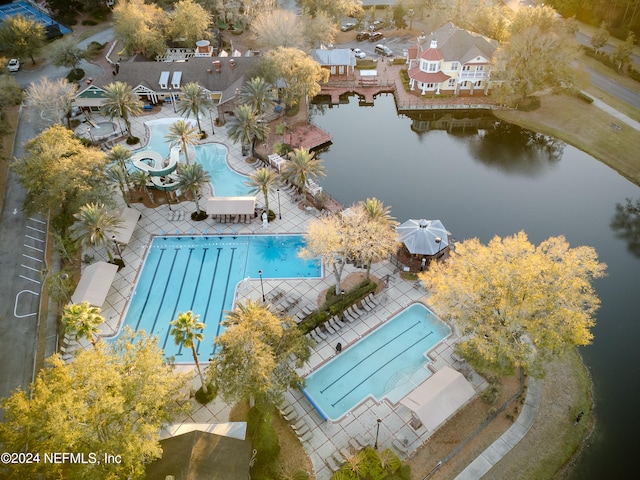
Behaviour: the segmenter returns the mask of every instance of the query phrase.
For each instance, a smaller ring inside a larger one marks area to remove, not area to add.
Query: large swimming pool
[[[396,403],[430,376],[427,353],[451,333],[451,329],[422,304],[413,304],[396,315],[362,339],[343,351],[333,359],[307,377],[305,381],[304,393],[320,414],[333,421],[337,420],[369,397],[373,397],[377,401],[387,398],[391,403]]]
[[[211,177],[211,181],[216,196],[246,196],[251,194],[246,184],[247,177],[238,173],[229,167],[226,161],[228,150],[224,145],[216,143],[195,146],[195,161],[201,164]],[[149,139],[147,145],[138,151],[154,151],[159,153],[164,157],[169,157],[170,146],[165,137],[171,125],[180,118],[149,120],[146,125],[149,130]]]
[[[263,279],[322,278],[322,267],[318,260],[307,261],[298,257],[298,252],[305,242],[301,235],[222,235],[218,236],[160,236],[153,239],[148,249],[136,284],[125,313],[123,324],[136,330],[143,329],[148,333],[158,336],[159,346],[163,348],[166,356],[175,358],[176,363],[192,363],[192,353],[175,345],[171,335],[169,322],[176,318],[178,313],[190,310],[200,315],[200,321],[205,322],[204,339],[197,347],[199,360],[205,362],[214,354],[213,339],[224,330],[220,323],[224,318],[224,312],[232,309],[236,288],[243,279],[259,279],[259,269],[263,272]]]

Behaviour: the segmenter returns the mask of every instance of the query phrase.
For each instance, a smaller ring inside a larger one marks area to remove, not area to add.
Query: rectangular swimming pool
[[[320,262],[316,260],[309,261],[298,258],[298,251],[305,244],[302,235],[222,235],[218,236],[159,236],[154,238],[149,247],[122,323],[136,330],[143,329],[148,333],[158,336],[159,344],[167,357],[174,356],[176,363],[193,363],[191,352],[176,346],[170,332],[170,323],[180,313],[190,310],[200,315],[200,321],[205,322],[204,339],[197,347],[199,360],[205,362],[214,354],[213,339],[224,330],[220,324],[224,317],[224,312],[232,309],[235,291],[239,282],[248,278],[258,279],[260,269],[264,279],[321,278],[322,270]]]
[[[451,333],[451,329],[422,304],[413,304],[405,309],[338,355],[306,378],[304,393],[320,414],[333,421],[337,420],[369,397],[379,401],[386,397],[393,403],[397,402],[432,374],[427,367],[429,360],[426,354]]]

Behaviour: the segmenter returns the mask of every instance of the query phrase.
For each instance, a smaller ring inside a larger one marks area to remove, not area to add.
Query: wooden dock
[[[312,124],[304,124],[302,125],[288,128],[284,139],[294,148],[303,148],[307,150],[311,150],[313,149],[329,143],[332,141],[332,136],[327,132]]]

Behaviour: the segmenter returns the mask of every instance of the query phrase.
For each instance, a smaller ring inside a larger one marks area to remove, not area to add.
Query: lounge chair
[[[309,334],[312,340],[318,343],[322,341],[321,337],[317,334],[316,330],[312,330]]]
[[[282,415],[290,415],[295,412],[295,410],[293,406],[289,404],[284,404],[279,407],[279,410]]]
[[[346,314],[347,312],[351,318],[355,320],[355,319],[359,318],[359,313],[357,313],[353,307],[353,305],[346,310]]]
[[[326,457],[325,462],[331,471],[335,473],[336,472],[340,469],[342,465],[337,462],[333,457]]]
[[[310,430],[309,431],[303,434],[298,436],[299,439],[306,442],[311,440],[314,436],[313,432],[314,431]]]
[[[406,454],[408,450],[408,445],[404,445],[406,444],[397,439],[392,440],[392,445],[399,453],[404,454]]]
[[[333,316],[329,321],[329,325],[331,325],[336,331],[336,333],[339,329],[340,331],[341,325],[337,317]]]
[[[363,449],[366,445],[367,444],[363,444],[359,437],[354,437],[349,439],[349,443],[352,448],[356,452]]]
[[[346,322],[352,322],[356,320],[358,318],[354,314],[347,309],[343,313],[343,321]]]
[[[294,410],[289,414],[284,414],[282,415],[284,419],[288,422],[291,422],[297,420],[299,417],[298,413]]]
[[[317,336],[321,338],[322,340],[326,340],[328,338],[326,334],[319,328],[317,328],[312,331],[315,332]]]
[[[333,326],[332,327],[328,321],[324,323],[323,326],[326,331],[331,334],[335,334],[337,333],[336,329]]]
[[[351,308],[352,310],[358,317],[363,315],[365,313],[364,309],[359,308],[357,304],[353,304]]]

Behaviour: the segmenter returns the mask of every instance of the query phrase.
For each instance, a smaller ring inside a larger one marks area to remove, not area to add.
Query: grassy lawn
[[[592,401],[591,380],[579,354],[574,348],[569,354],[546,365],[547,373],[544,382],[542,401],[534,424],[523,440],[491,470],[491,478],[498,480],[517,478],[523,480],[534,480],[560,478],[574,456],[579,450],[592,430],[595,422],[591,411]],[[579,411],[584,413],[579,423],[574,423]]]
[[[531,112],[522,112],[513,110],[495,111],[497,117],[504,120],[560,139],[582,150],[606,164],[634,183],[640,186],[640,159],[637,154],[637,147],[640,143],[640,132],[624,124],[619,132],[611,126],[612,122],[620,124],[620,121],[592,105],[575,97],[547,95],[541,98],[541,108]]]

